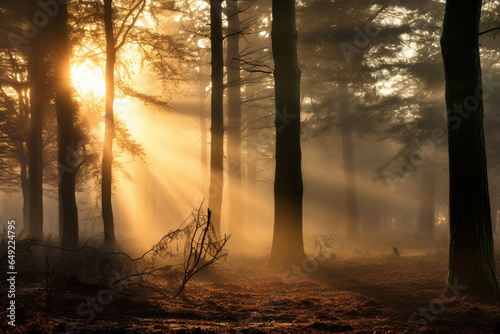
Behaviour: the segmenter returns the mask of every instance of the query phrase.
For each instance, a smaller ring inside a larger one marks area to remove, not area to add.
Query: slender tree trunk
[[[246,169],[246,179],[245,216],[245,220],[243,232],[246,235],[251,232],[254,226],[256,217],[256,197],[257,175],[257,167],[259,155],[258,148],[258,144],[255,138],[256,134],[249,126],[247,137],[247,141]],[[251,125],[256,117],[252,112],[248,119]]]
[[[200,59],[199,84],[199,90],[198,94],[199,100],[200,124],[200,130],[201,136],[200,149],[201,159],[200,157],[201,167],[201,186],[202,191],[208,183],[208,151],[207,142],[208,138],[207,133],[207,121],[205,109],[205,103],[206,93],[205,88],[206,86],[205,77],[203,73],[203,57],[201,54]]]
[[[257,174],[257,167],[259,156],[259,152],[256,126],[257,120],[257,115],[252,107],[247,104],[246,113],[248,114],[246,117],[247,126],[246,135],[246,143],[245,168],[246,172],[245,177],[245,181],[244,206],[245,220],[242,233],[249,236],[252,235],[253,228],[255,224],[256,214],[256,196]],[[252,84],[246,87],[245,94],[245,100],[247,101],[255,96],[255,88]]]
[[[447,0],[441,40],[442,53],[444,62],[446,85],[446,103],[448,110],[448,132],[450,195],[450,252],[448,281],[453,285],[457,280],[460,285],[468,285],[467,292],[475,292],[499,294],[499,287],[496,272],[489,198],[483,122],[484,112],[482,98],[482,82],[478,41],[479,23],[482,1],[478,0],[461,1],[457,0]]]
[[[222,0],[211,0],[210,12],[211,22],[211,53],[212,75],[211,118],[211,151],[210,155],[211,159],[210,182],[209,207],[212,212],[212,223],[218,236],[221,234],[221,218],[222,200],[224,180],[223,175],[223,153],[224,131],[223,102],[223,45],[222,22],[222,7],[221,9]]]
[[[434,239],[435,215],[435,180],[436,178],[435,173],[435,169],[431,168],[423,174],[423,178],[421,183],[420,202],[419,227],[419,231],[422,236],[428,239]]]
[[[75,109],[72,99],[72,89],[70,63],[71,55],[71,47],[69,39],[68,22],[68,12],[66,4],[61,4],[58,12],[55,18],[55,43],[53,55],[56,87],[56,102],[59,138],[58,156],[60,175],[60,195],[59,200],[61,207],[62,217],[60,216],[60,224],[62,232],[61,242],[64,247],[78,246],[78,214],[76,202],[76,187],[75,187],[77,168],[77,163],[74,152],[76,152],[78,144],[75,139],[74,133]]]
[[[246,207],[244,212],[246,213],[245,229],[244,232],[249,234],[255,223],[257,206],[256,208],[257,171],[258,155],[258,149],[255,143],[249,143],[249,145],[254,145],[247,149],[250,160],[249,158],[246,164],[247,166],[246,185]]]
[[[227,91],[228,105],[228,140],[227,145],[229,184],[229,226],[234,232],[235,228],[241,228],[242,221],[241,217],[242,201],[241,170],[241,130],[241,114],[242,104],[241,89],[239,39],[240,24],[239,15],[238,0],[227,0],[228,27],[227,48],[227,83],[228,87]]]
[[[272,0],[272,7],[273,18],[272,27],[272,48],[275,67],[274,74],[275,81],[276,131],[276,162],[274,191],[275,197],[274,236],[268,267],[283,269],[302,262],[305,257],[303,242],[302,219],[302,210],[303,188],[301,168],[300,117],[300,78],[301,74],[297,57],[297,35],[295,19],[295,0]]]
[[[29,168],[29,156],[25,149],[29,144],[28,140],[30,125],[30,115],[29,104],[25,97],[28,96],[28,89],[20,89],[16,92],[18,93],[18,98],[20,118],[21,132],[23,140],[22,140],[18,149],[21,171],[20,175],[21,179],[21,185],[23,200],[23,226],[28,232],[29,220],[29,210],[30,188],[29,177],[30,173]]]
[[[114,101],[114,71],[116,60],[115,40],[113,26],[113,17],[112,0],[104,0],[104,17],[106,40],[106,67],[105,71],[106,89],[105,114],[105,131],[102,164],[102,211],[104,230],[104,237],[107,244],[112,245],[116,243],[112,205],[112,171],[113,153],[112,151],[115,134],[115,129],[113,109]]]
[[[43,186],[42,139],[42,132],[44,97],[45,73],[44,67],[45,47],[41,32],[31,39],[28,63],[29,69],[30,91],[30,110],[29,149],[29,177],[30,181],[29,186],[29,225],[28,230],[31,237],[39,239],[43,239]]]
[[[23,225],[25,228],[28,226],[29,218],[29,189],[28,166],[26,162],[21,162],[21,182],[23,201],[23,209],[22,207],[23,215]]]
[[[350,128],[348,128],[348,122],[345,122],[341,129],[341,136],[343,156],[344,186],[345,190],[346,210],[346,239],[350,241],[356,241],[359,237],[359,227],[358,210],[357,195],[356,174],[354,158],[354,152],[352,140],[352,133]],[[349,118],[350,108],[348,96],[348,89],[347,84],[344,80],[340,79],[338,84],[339,86],[339,104],[344,120]]]

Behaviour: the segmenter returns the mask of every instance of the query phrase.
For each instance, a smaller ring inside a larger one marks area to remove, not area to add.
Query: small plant
[[[338,247],[340,238],[332,233],[328,235],[318,235],[315,241],[315,246],[314,257],[319,260],[332,260],[336,258],[334,251],[334,249]]]
[[[181,295],[189,281],[198,273],[218,261],[226,257],[227,253],[224,248],[230,236],[225,236],[219,239],[216,234],[211,219],[211,211],[204,215],[201,207],[197,210],[193,211],[190,221],[186,220],[179,228],[163,236],[160,241],[138,259],[132,261],[140,260],[146,264],[134,274],[124,277],[114,282],[115,285],[124,280],[137,279],[137,282],[127,285],[135,285],[144,288],[151,289],[169,298],[176,298]],[[156,277],[166,280],[176,278],[178,282],[178,287],[174,293],[168,294],[158,289],[156,285],[147,278]],[[179,244],[184,244],[183,251],[179,250]]]

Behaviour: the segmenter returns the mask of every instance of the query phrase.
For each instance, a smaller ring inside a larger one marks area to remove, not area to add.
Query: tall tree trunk
[[[25,99],[28,94],[28,88],[18,89],[18,98],[20,118],[20,124],[22,137],[23,139],[20,144],[18,149],[21,171],[20,175],[21,181],[21,187],[23,199],[23,206],[22,210],[23,214],[23,226],[26,231],[28,231],[29,221],[29,205],[30,189],[29,178],[30,174],[29,167],[29,156],[26,151],[25,147],[29,146],[28,140],[30,125],[30,113],[29,102]]]
[[[434,239],[435,215],[435,179],[436,181],[435,169],[431,168],[423,174],[423,178],[421,182],[420,202],[419,225],[419,231],[422,236],[428,239]]]
[[[200,146],[200,150],[201,158],[200,156],[201,168],[201,185],[200,189],[203,190],[208,183],[208,150],[207,139],[208,141],[207,130],[207,121],[205,109],[205,103],[206,93],[205,89],[206,85],[205,78],[203,71],[203,51],[201,51],[200,60],[199,83],[198,96],[199,100],[200,126],[201,139]]]
[[[255,225],[256,213],[256,197],[257,175],[257,166],[259,154],[257,144],[251,140],[247,145],[250,145],[247,149],[248,153],[248,159],[246,163],[247,172],[246,179],[246,197],[245,204],[246,202],[245,213],[245,220],[244,233],[251,233],[252,229]]]
[[[339,87],[339,105],[344,121],[341,130],[341,135],[343,158],[344,182],[346,206],[346,239],[350,241],[356,241],[359,237],[359,225],[358,212],[357,195],[356,174],[354,158],[354,152],[352,140],[352,132],[348,125],[350,123],[346,121],[349,117],[350,109],[347,83],[341,78],[338,83]]]
[[[450,249],[448,281],[453,285],[457,279],[459,285],[468,285],[467,291],[498,294],[499,288],[496,271],[489,198],[483,121],[484,115],[482,91],[482,82],[478,41],[479,23],[482,1],[478,0],[461,1],[457,0],[447,0],[441,40],[442,54],[444,62],[446,85],[446,103],[448,111],[448,129],[450,204]]]
[[[209,202],[209,207],[212,212],[212,223],[218,236],[221,232],[220,228],[221,218],[222,200],[224,180],[223,175],[223,153],[224,131],[223,102],[223,45],[222,22],[222,0],[211,0],[210,12],[211,22],[211,53],[212,75],[211,118],[211,151],[210,155],[211,159]]]
[[[297,57],[297,35],[295,19],[295,0],[272,0],[272,7],[273,18],[272,25],[272,48],[275,67],[274,74],[275,81],[276,133],[276,160],[274,192],[275,196],[274,232],[271,253],[267,266],[274,268],[287,268],[295,264],[300,264],[305,257],[303,242],[302,219],[302,210],[303,188],[301,168],[300,117],[300,78],[301,74]]]
[[[22,210],[23,214],[23,225],[25,229],[28,227],[29,217],[29,189],[28,166],[26,162],[21,162],[21,184],[23,200],[23,206]]]
[[[259,156],[258,141],[257,137],[258,131],[256,128],[257,118],[256,110],[247,104],[246,113],[249,115],[246,118],[246,155],[245,162],[246,172],[245,179],[246,185],[244,195],[244,226],[242,234],[250,236],[253,230],[255,224],[256,214],[256,196],[257,174],[257,167]],[[251,99],[255,97],[255,85],[250,85],[246,87],[245,94],[245,98],[246,104]]]
[[[30,110],[29,149],[29,177],[30,181],[29,186],[29,225],[28,230],[31,237],[39,239],[43,239],[43,186],[42,137],[43,109],[44,105],[45,65],[44,61],[45,55],[45,42],[42,38],[43,35],[39,32],[31,41],[28,60],[30,88]]]
[[[76,202],[75,186],[77,169],[74,153],[77,149],[78,144],[75,139],[74,132],[75,108],[72,99],[72,89],[70,64],[71,54],[71,47],[69,39],[68,22],[68,10],[66,4],[61,4],[58,12],[55,18],[55,43],[53,56],[55,77],[57,118],[58,123],[59,139],[58,156],[60,175],[60,187],[59,200],[61,207],[62,216],[59,217],[62,234],[61,242],[64,247],[78,246],[78,214]]]
[[[241,173],[241,133],[242,129],[241,124],[241,114],[242,104],[241,89],[239,39],[240,24],[239,15],[238,0],[227,0],[228,31],[227,44],[227,83],[228,87],[227,91],[228,105],[228,137],[227,146],[229,185],[229,222],[232,232],[237,228],[241,228],[242,218],[241,220],[242,198]]]
[[[112,245],[116,243],[112,205],[112,181],[113,143],[115,135],[115,129],[113,109],[114,101],[114,71],[116,60],[115,40],[113,26],[113,17],[112,0],[104,0],[104,17],[106,40],[106,67],[105,72],[106,90],[105,113],[105,131],[102,164],[102,215],[103,219],[105,243]]]

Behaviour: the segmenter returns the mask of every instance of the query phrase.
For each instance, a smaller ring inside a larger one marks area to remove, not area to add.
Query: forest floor
[[[466,288],[457,284],[446,291],[447,257],[445,251],[411,252],[397,256],[392,254],[392,248],[384,253],[370,254],[365,251],[352,250],[350,256],[339,256],[329,261],[312,260],[283,274],[264,269],[265,258],[229,257],[225,262],[205,271],[189,282],[183,298],[171,300],[136,286],[125,286],[123,291],[113,291],[93,286],[85,286],[69,281],[47,290],[42,283],[23,284],[23,277],[18,276],[16,300],[17,304],[16,327],[7,325],[7,313],[3,311],[0,326],[0,333],[176,333],[419,333],[500,333],[500,303],[498,299],[473,297],[463,293]],[[5,309],[7,292],[3,283],[1,289],[2,311]]]

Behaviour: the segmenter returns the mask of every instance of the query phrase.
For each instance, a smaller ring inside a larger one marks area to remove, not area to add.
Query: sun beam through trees
[[[498,231],[500,207],[500,125],[499,0],[444,1],[278,0],[0,0],[0,266],[7,277],[0,289],[4,317],[0,322],[0,333],[373,333],[500,333]]]

